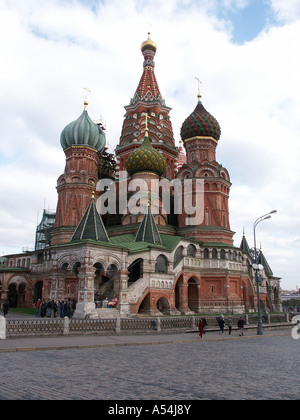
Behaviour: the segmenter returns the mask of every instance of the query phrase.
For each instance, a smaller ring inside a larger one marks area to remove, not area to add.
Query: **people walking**
[[[203,321],[201,317],[198,324],[199,336],[200,337],[202,338],[204,327]]]
[[[232,320],[230,316],[229,316],[227,320],[227,323],[229,331],[229,335],[231,335],[232,327]]]
[[[224,331],[224,327],[225,325],[224,317],[225,316],[221,315],[218,320],[219,325],[220,329],[219,334],[222,333],[223,335]]]
[[[201,318],[203,325],[203,334],[205,334],[205,329],[207,326],[208,325],[205,317],[203,315]]]
[[[240,317],[237,324],[238,328],[240,331],[239,337],[240,336],[244,336],[243,329],[244,329],[245,321],[242,317]]]

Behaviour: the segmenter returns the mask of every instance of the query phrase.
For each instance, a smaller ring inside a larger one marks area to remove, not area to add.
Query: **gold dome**
[[[141,48],[141,50],[142,52],[148,49],[153,50],[155,53],[157,49],[157,46],[155,42],[150,39],[150,32],[148,32],[148,39],[142,43]]]

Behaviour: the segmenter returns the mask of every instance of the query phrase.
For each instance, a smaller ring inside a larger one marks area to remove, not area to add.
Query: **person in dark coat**
[[[3,305],[3,309],[4,317],[8,314],[9,306],[9,304],[7,300]]]
[[[229,335],[231,335],[232,327],[232,320],[230,316],[229,316],[227,320],[227,323],[229,331]]]
[[[224,317],[222,316],[220,316],[218,321],[220,329],[219,334],[222,333],[223,335],[224,331],[224,328],[225,324]]]
[[[239,336],[244,336],[243,330],[244,328],[245,322],[243,318],[241,317],[240,317],[237,324],[238,328],[240,331],[240,332]]]

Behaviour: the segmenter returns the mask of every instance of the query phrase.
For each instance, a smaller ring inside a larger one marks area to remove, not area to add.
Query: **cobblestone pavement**
[[[228,399],[299,399],[299,352],[300,340],[294,340],[289,333],[281,336],[271,336],[236,338],[228,340],[200,340],[195,342],[124,346],[54,350],[39,350],[27,352],[10,352],[0,354],[0,367],[1,377],[0,400],[93,400],[171,400]]]

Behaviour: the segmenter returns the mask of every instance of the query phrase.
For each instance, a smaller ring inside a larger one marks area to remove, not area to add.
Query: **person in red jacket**
[[[204,327],[204,325],[202,320],[201,317],[198,324],[199,336],[200,337],[202,338]]]

